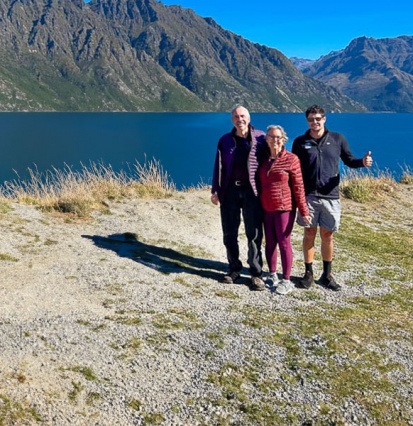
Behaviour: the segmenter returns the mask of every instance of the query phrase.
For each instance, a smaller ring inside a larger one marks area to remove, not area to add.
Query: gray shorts
[[[337,232],[340,224],[341,208],[341,203],[339,199],[326,199],[309,196],[306,200],[312,221],[310,224],[306,224],[303,220],[299,212],[296,220],[298,224],[305,227],[315,227],[319,226],[333,232]]]

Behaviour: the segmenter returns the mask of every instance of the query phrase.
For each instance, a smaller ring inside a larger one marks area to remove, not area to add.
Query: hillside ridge
[[[376,39],[369,37],[360,37],[352,40],[346,48],[337,52],[333,52],[320,58],[308,67],[303,69],[304,73],[338,89],[343,93],[366,106],[370,111],[383,112],[398,112],[402,113],[413,112],[413,36],[398,36],[400,37]]]
[[[81,0],[0,0],[0,110],[7,111],[227,111],[235,104],[242,103],[252,111],[291,112],[303,111],[314,102],[322,103],[330,111],[363,111],[364,107],[339,93],[336,89],[302,74],[280,51],[253,43],[219,26],[213,19],[200,17],[191,10],[175,6],[166,6],[154,0],[95,0],[85,3]]]

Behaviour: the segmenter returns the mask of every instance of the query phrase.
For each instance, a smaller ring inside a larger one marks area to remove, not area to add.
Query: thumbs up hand
[[[371,156],[371,151],[367,151],[369,152],[363,157],[363,166],[366,167],[371,167],[373,160]]]

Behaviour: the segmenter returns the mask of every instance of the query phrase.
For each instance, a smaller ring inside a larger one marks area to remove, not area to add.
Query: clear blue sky
[[[339,50],[347,46],[352,39],[362,36],[378,38],[395,37],[401,35],[413,35],[413,0],[365,0],[328,1],[278,0],[161,0],[163,4],[170,5],[177,4],[185,8],[191,8],[199,15],[205,17],[211,17],[224,28],[242,36],[248,40],[278,49],[288,57],[295,56],[303,58],[314,59],[326,54],[333,50]]]

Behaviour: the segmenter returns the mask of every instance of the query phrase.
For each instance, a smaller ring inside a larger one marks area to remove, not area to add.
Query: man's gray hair
[[[288,140],[288,137],[286,132],[282,126],[280,125],[269,125],[267,128],[267,133],[271,130],[279,130],[281,133],[285,144]]]
[[[248,114],[249,117],[250,115],[250,114],[247,108],[242,105],[239,104],[237,105],[233,108],[231,112],[231,116],[233,115],[238,108],[243,108]]]

